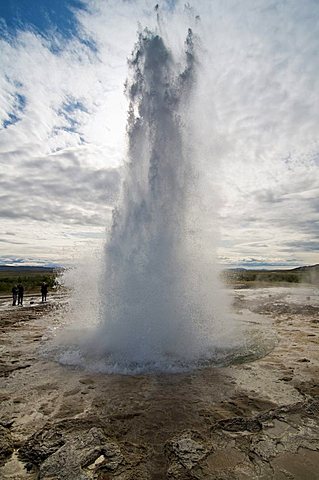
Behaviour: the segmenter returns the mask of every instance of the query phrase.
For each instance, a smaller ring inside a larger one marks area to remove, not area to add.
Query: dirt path
[[[1,351],[0,368],[1,381],[0,446],[1,456],[0,479],[88,480],[201,479],[217,480],[250,479],[319,479],[319,386],[319,341],[318,290],[310,289],[262,289],[236,292],[235,308],[245,319],[247,310],[275,319],[272,326],[278,338],[277,345],[270,354],[254,362],[222,368],[207,368],[187,374],[127,376],[92,374],[55,363],[41,353],[48,336],[48,330],[58,324],[59,302],[14,309],[7,307],[0,312]]]

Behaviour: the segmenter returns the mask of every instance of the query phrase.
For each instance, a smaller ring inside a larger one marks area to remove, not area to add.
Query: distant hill
[[[243,267],[238,267],[236,268],[229,268],[225,269],[225,271],[230,272],[239,272],[246,271],[247,269]]]
[[[254,269],[236,268],[224,270],[223,277],[227,283],[233,284],[237,283],[252,284],[264,284],[281,283],[283,284],[288,283],[319,284],[319,265],[304,266],[290,269],[275,269],[271,270],[259,269]]]
[[[228,272],[235,272],[233,273],[240,272],[288,272],[300,272],[315,271],[319,271],[319,263],[314,265],[295,267],[290,269],[282,268],[267,269],[263,268],[254,268],[254,269],[242,267],[226,268],[225,271]]]
[[[306,266],[298,267],[295,268],[290,270],[291,271],[298,271],[302,272],[313,271],[319,272],[319,264],[315,264],[315,265]]]
[[[0,272],[8,272],[15,273],[17,274],[21,272],[22,273],[26,272],[31,273],[51,273],[55,272],[58,268],[57,267],[41,266],[29,266],[21,265],[14,266],[4,265],[0,265]]]

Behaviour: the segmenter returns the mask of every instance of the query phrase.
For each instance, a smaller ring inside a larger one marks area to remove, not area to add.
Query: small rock
[[[11,428],[14,422],[14,420],[3,420],[0,422],[0,426],[5,427],[3,428],[9,429]]]
[[[267,436],[258,436],[253,439],[251,446],[251,451],[259,457],[265,461],[270,461],[268,460],[274,457],[275,457],[278,452],[277,447],[277,440],[272,439]]]
[[[201,460],[206,457],[209,452],[207,448],[197,437],[196,432],[184,432],[167,442],[165,449],[169,457],[173,463],[181,464],[185,469],[190,470]]]
[[[220,428],[227,431],[238,432],[246,431],[253,432],[258,432],[262,430],[262,426],[260,422],[256,419],[249,419],[242,417],[235,417],[231,418],[218,421],[217,423]]]
[[[319,414],[319,400],[312,400],[306,405],[305,410],[309,415],[314,416],[318,416]]]
[[[104,455],[100,455],[92,464],[87,467],[89,471],[90,470],[95,470],[97,467],[105,462],[106,458]]]
[[[19,450],[19,457],[35,465],[39,465],[47,458],[60,448],[64,443],[63,437],[61,433],[56,431],[53,429],[48,429],[44,428],[44,429],[36,433],[29,438]]]

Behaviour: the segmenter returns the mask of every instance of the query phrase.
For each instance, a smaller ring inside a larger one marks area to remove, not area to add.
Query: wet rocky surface
[[[159,374],[128,376],[89,373],[80,368],[66,367],[43,355],[43,348],[48,340],[48,330],[59,324],[59,302],[18,308],[6,307],[0,313],[1,382],[0,397],[0,479],[95,480],[207,479],[212,480],[255,479],[270,480],[319,479],[319,354],[318,350],[319,321],[318,289],[311,287],[302,289],[260,289],[235,292],[234,307],[247,325],[255,323],[249,312],[259,313],[278,338],[275,348],[267,355],[254,361],[219,368],[209,367],[183,374]]]

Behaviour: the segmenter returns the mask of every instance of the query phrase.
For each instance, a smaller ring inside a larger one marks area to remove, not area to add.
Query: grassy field
[[[0,295],[11,295],[12,287],[20,282],[24,287],[25,294],[32,293],[40,293],[41,283],[46,282],[50,291],[56,284],[56,280],[59,272],[52,268],[30,269],[19,269],[19,267],[8,267],[8,269],[0,268]]]

